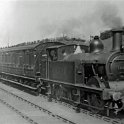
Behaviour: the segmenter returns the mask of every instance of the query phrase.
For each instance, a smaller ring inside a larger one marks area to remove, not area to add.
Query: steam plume
[[[70,37],[85,38],[89,38],[91,34],[92,35],[96,35],[97,34],[101,31],[105,29],[111,28],[120,27],[123,25],[121,17],[120,17],[118,8],[116,5],[109,2],[96,2],[86,1],[88,2],[80,1],[81,2],[75,1],[76,2],[72,1],[67,2],[63,1],[60,2],[54,1],[55,2],[35,0],[37,1],[29,0],[15,0],[12,2],[2,3],[0,2],[1,7],[0,10],[0,18],[1,16],[0,23],[0,46],[3,46],[7,44],[14,45],[23,42],[38,40],[45,38],[57,37],[61,36],[66,35]],[[124,2],[120,2],[123,4]]]
[[[114,28],[119,27],[120,27],[124,24],[122,24],[122,20],[120,16],[119,15],[119,11],[116,5],[113,4],[109,2],[97,2],[96,6],[93,8],[95,8],[92,13],[86,15],[82,15],[76,18],[71,18],[62,22],[57,23],[53,25],[48,24],[44,26],[44,35],[57,36],[64,34],[65,35],[73,37],[79,37],[83,38],[83,36],[88,36],[92,34],[97,33],[101,30]]]
[[[98,10],[97,11],[103,24],[105,25],[103,26],[106,26],[110,28],[112,28],[121,27],[122,25],[122,20],[120,16],[119,17],[119,12],[117,7],[115,7],[117,6],[113,4],[108,2],[101,2],[103,3],[98,3],[97,7],[98,5]]]

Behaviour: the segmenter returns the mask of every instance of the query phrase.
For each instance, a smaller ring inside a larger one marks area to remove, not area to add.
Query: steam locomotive
[[[122,39],[123,29],[114,29],[110,32],[112,32],[112,40],[110,39],[112,43],[112,49],[108,51],[104,49],[104,45],[97,35],[93,39],[88,47],[85,43],[69,44],[68,45],[58,42],[49,42],[32,45],[18,47],[5,48],[0,50],[0,76],[1,76],[0,80],[5,82],[9,81],[9,85],[18,85],[36,93],[41,94],[47,95],[50,101],[52,98],[70,103],[74,105],[78,108],[85,106],[90,110],[95,113],[97,113],[102,110],[107,110],[107,115],[109,115],[109,111],[113,110],[117,112],[124,109],[124,49],[122,45]]]

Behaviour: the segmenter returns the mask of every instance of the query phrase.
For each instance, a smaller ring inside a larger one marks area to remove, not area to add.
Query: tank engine
[[[92,40],[89,46],[89,51],[88,53],[82,52],[78,50],[80,52],[75,52],[65,56],[63,60],[55,59],[57,60],[52,60],[49,58],[50,54],[51,48],[47,48],[48,58],[48,73],[46,78],[39,78],[42,83],[46,82],[49,90],[49,93],[48,93],[51,97],[55,97],[57,99],[62,99],[68,101],[73,101],[73,103],[77,103],[79,105],[84,105],[88,107],[94,112],[98,112],[99,110],[103,110],[107,105],[107,109],[112,109],[118,111],[122,110],[123,109],[124,99],[124,83],[123,85],[124,77],[124,51],[122,45],[122,36],[123,30],[119,29],[113,29],[112,32],[113,37],[112,38],[112,48],[109,52],[104,50],[104,46],[102,42],[98,37],[94,37],[94,40]],[[56,54],[57,58],[59,58],[59,54]],[[117,106],[116,110],[115,106]],[[54,48],[53,46],[52,49]]]

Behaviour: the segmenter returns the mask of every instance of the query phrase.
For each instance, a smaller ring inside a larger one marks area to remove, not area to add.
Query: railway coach
[[[35,67],[36,63],[35,62],[40,56],[40,59],[45,60],[46,60],[46,48],[53,45],[64,45],[64,43],[56,42],[43,42],[41,43],[34,43],[26,45],[22,45],[4,48],[0,49],[0,68],[1,76],[8,78],[11,80],[16,81],[18,80],[23,86],[27,86],[27,88],[31,88],[31,90],[34,86],[34,89],[38,89],[36,87],[37,85],[35,81],[35,76],[36,72]],[[40,64],[36,66],[40,66]]]

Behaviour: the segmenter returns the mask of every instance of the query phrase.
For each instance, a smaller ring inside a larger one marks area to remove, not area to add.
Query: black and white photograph
[[[0,124],[124,124],[124,0],[0,0],[0,116]]]

